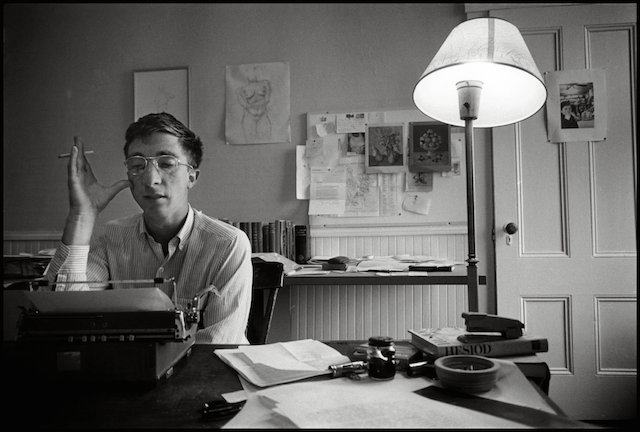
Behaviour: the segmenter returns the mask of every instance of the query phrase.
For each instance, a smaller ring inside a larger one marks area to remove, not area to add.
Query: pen
[[[66,158],[71,156],[71,153],[63,153],[58,155],[58,158]],[[87,154],[93,154],[94,152],[93,150],[89,150],[84,152],[85,156]]]

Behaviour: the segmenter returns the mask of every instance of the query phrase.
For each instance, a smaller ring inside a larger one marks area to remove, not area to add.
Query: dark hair
[[[568,101],[562,101],[560,107],[561,105],[561,109],[562,108],[566,106],[570,106],[570,107],[572,106],[570,102]]]
[[[134,140],[151,136],[154,133],[166,133],[177,137],[183,148],[191,157],[190,163],[194,168],[198,168],[201,164],[203,151],[203,146],[199,137],[182,123],[170,114],[163,112],[145,115],[129,126],[125,134],[124,154],[127,158],[128,149],[130,145]]]

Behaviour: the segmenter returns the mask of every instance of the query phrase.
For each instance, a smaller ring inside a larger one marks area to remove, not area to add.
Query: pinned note
[[[405,197],[403,201],[402,206],[403,210],[417,214],[428,215],[431,205],[431,199],[427,198],[422,194],[410,194]]]

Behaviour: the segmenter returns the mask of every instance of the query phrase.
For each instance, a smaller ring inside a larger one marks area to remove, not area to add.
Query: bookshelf
[[[263,252],[274,252],[300,264],[307,262],[309,258],[308,239],[308,225],[296,225],[290,220],[282,219],[278,219],[271,221],[241,221],[237,222],[226,219],[220,219],[244,231],[251,243],[252,252],[256,253]]]

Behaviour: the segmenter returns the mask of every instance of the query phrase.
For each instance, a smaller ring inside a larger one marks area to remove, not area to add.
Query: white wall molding
[[[10,232],[5,231],[3,234],[3,241],[33,241],[44,240],[48,241],[53,240],[60,240],[62,236],[62,231],[8,231]]]
[[[467,228],[466,224],[458,223],[436,224],[427,224],[424,223],[420,224],[386,225],[382,224],[375,226],[354,226],[346,224],[342,225],[322,226],[310,225],[310,237],[359,237],[402,236],[413,235],[417,236],[428,235],[438,235],[467,234]]]

